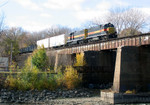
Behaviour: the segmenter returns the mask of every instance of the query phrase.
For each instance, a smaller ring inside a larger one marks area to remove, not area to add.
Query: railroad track
[[[67,48],[77,47],[80,46],[84,46],[94,44],[102,43],[106,42],[119,40],[124,39],[131,38],[135,38],[143,36],[150,36],[150,33],[145,33],[143,34],[136,35],[121,37],[117,38],[113,38],[105,40],[100,40],[87,43],[77,44],[69,46],[64,46],[56,48],[51,48],[54,50],[59,50]]]

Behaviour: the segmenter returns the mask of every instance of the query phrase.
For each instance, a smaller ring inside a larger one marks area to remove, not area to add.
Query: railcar
[[[49,45],[49,41],[50,39],[49,38],[45,38],[45,39],[38,40],[36,44],[37,44],[38,47],[40,47],[44,46],[44,48],[49,48],[50,46]]]
[[[117,36],[115,28],[113,24],[109,23],[108,24],[102,25],[101,25],[87,29],[86,29],[79,31],[70,33],[67,41],[67,45],[76,44],[86,43],[89,42],[99,40],[106,40],[112,38],[116,38]]]
[[[66,41],[66,39],[65,34],[61,34],[61,35],[54,36],[49,38],[47,38],[40,40],[37,41],[37,46],[42,46],[43,44],[44,48],[54,48],[59,47],[65,45]]]
[[[65,34],[60,34],[62,35],[58,35],[56,36],[50,37],[50,41],[49,44],[50,42],[50,47],[53,48],[64,46],[66,42],[66,38]]]
[[[21,54],[22,53],[27,53],[35,51],[33,50],[37,48],[37,45],[30,45],[30,46],[23,48],[22,48],[19,50]]]

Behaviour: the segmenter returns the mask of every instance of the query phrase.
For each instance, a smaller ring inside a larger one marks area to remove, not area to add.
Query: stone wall
[[[24,66],[25,62],[27,59],[32,53],[23,53],[25,54],[20,54],[17,58],[17,63],[20,69],[21,68]]]

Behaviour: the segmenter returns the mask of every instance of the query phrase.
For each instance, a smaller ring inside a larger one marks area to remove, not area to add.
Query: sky
[[[0,11],[1,15],[4,14],[5,18],[5,24],[10,27],[22,27],[24,30],[32,32],[39,31],[49,28],[54,25],[58,25],[65,26],[72,28],[81,27],[81,26],[84,22],[89,21],[95,18],[99,17],[103,17],[103,19],[106,14],[108,14],[110,9],[115,8],[136,8],[150,15],[150,0],[0,0]]]

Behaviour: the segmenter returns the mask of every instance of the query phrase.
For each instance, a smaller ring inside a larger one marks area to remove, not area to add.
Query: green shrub
[[[11,89],[15,89],[17,85],[17,78],[13,78],[10,74],[9,77],[8,75],[5,81],[5,87],[9,87]]]
[[[63,81],[64,76],[62,72],[60,71],[62,70],[58,70],[57,76],[56,74],[55,76],[57,84],[58,89],[59,88],[63,88],[64,80]]]
[[[9,87],[11,89],[26,90],[35,89],[35,84],[37,80],[38,82],[38,69],[37,71],[36,67],[33,67],[32,71],[27,70],[29,71],[22,70],[21,73],[16,73],[18,74],[14,77],[10,74],[7,78],[5,82],[5,86]]]
[[[60,71],[56,74],[54,74],[50,73],[49,75],[45,72],[40,72],[35,66],[31,69],[33,70],[28,70],[28,71],[25,69],[15,77],[11,76],[13,75],[8,76],[5,82],[6,83],[5,86],[10,88],[10,89],[27,90],[32,90],[36,89],[41,90],[45,89],[54,90],[59,88],[63,88],[66,87],[68,89],[73,89],[79,86],[81,82],[81,78],[79,76],[77,72],[73,67],[69,66],[65,68],[64,74]]]
[[[37,67],[39,70],[44,71],[47,69],[48,69],[48,58],[46,54],[46,52],[44,46],[43,47],[39,47],[38,49],[33,52],[31,60],[33,65]]]
[[[81,82],[81,78],[79,78],[79,76],[77,72],[73,67],[69,66],[65,68],[64,75],[61,71],[61,66],[59,69],[58,67],[58,72],[59,73],[55,74],[50,73],[48,76],[46,72],[43,72],[43,70],[46,70],[48,66],[47,67],[48,62],[45,50],[42,48],[38,48],[40,49],[35,50],[31,56],[29,56],[25,63],[25,65],[23,69],[20,73],[18,73],[16,77],[11,76],[13,75],[8,76],[5,82],[6,84],[5,86],[9,87],[10,89],[27,90],[31,90],[36,89],[40,90],[47,89],[52,90],[60,88],[63,88],[64,86],[68,89],[72,89],[78,87]]]
[[[67,89],[71,89],[75,88],[79,86],[81,82],[81,77],[80,79],[78,72],[77,74],[77,70],[76,70],[71,66],[67,66],[64,73],[64,84]]]
[[[12,61],[11,65],[9,66],[9,70],[12,72],[19,71],[19,65],[18,67],[16,62]]]

